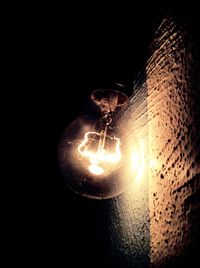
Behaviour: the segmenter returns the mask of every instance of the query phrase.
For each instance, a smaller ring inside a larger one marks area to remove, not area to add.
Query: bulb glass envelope
[[[114,197],[126,190],[133,180],[132,176],[123,176],[122,166],[126,164],[127,155],[123,155],[123,149],[124,145],[122,140],[116,132],[111,135],[109,130],[112,119],[108,115],[112,114],[117,107],[122,105],[127,102],[128,97],[125,94],[110,90],[99,90],[92,93],[91,98],[100,109],[103,120],[99,132],[95,128],[95,122],[90,121],[85,117],[78,117],[65,131],[59,147],[59,163],[63,174],[64,174],[66,185],[75,192],[85,197],[97,199],[105,199]]]

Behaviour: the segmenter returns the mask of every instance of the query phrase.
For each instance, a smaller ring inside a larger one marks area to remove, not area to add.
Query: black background
[[[87,102],[92,91],[100,87],[107,87],[117,82],[125,84],[128,89],[126,94],[131,94],[132,83],[137,74],[144,66],[149,54],[149,46],[153,38],[153,33],[163,15],[173,10],[174,6],[167,3],[157,4],[152,2],[147,5],[144,1],[127,6],[115,3],[110,5],[99,2],[65,4],[60,1],[23,1],[17,6],[11,1],[1,6],[1,14],[12,16],[2,29],[5,34],[3,53],[5,57],[6,89],[10,98],[12,98],[14,110],[12,114],[12,132],[19,136],[21,157],[20,161],[20,175],[25,180],[14,182],[19,190],[15,192],[13,205],[16,209],[11,226],[14,227],[14,248],[18,250],[15,257],[29,266],[33,263],[37,264],[41,263],[58,265],[62,262],[67,267],[80,267],[79,262],[85,267],[114,267],[114,261],[110,255],[107,242],[106,221],[104,214],[107,205],[107,201],[96,201],[86,199],[75,194],[66,188],[57,163],[57,154],[58,144],[66,127],[81,113],[87,110]],[[197,7],[184,5],[176,7],[184,21],[188,23],[191,30],[198,40],[198,24]]]

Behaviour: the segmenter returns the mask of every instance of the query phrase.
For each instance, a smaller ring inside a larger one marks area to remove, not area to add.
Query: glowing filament
[[[105,127],[105,130],[100,133],[94,132],[87,132],[84,137],[84,139],[78,147],[78,152],[84,157],[88,159],[91,164],[88,168],[90,172],[96,175],[100,175],[104,173],[104,169],[99,165],[101,164],[105,165],[106,164],[114,164],[118,162],[121,158],[120,147],[120,141],[118,138],[114,137],[113,138],[106,135],[107,130]]]

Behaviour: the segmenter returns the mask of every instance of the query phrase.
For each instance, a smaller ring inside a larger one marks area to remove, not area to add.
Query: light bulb
[[[128,98],[126,95],[120,92],[111,90],[97,90],[91,93],[91,98],[96,105],[100,108],[101,114],[98,122],[92,122],[85,117],[79,117],[66,129],[60,144],[59,151],[59,160],[61,169],[65,177],[66,185],[78,194],[91,198],[104,199],[113,197],[123,192],[131,182],[126,179],[124,180],[120,175],[120,167],[123,161],[123,155],[121,151],[121,141],[116,132],[113,122],[114,113],[117,107],[123,105],[127,102]]]

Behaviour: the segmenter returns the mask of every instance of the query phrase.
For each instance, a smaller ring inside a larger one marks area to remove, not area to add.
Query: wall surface
[[[149,220],[149,193],[148,164],[148,146],[147,103],[146,99],[147,95],[147,90],[145,81],[145,77],[142,76],[134,86],[134,93],[130,100],[128,106],[121,110],[117,116],[119,117],[117,121],[118,123],[121,140],[122,156],[124,156],[125,162],[122,166],[121,171],[121,175],[125,180],[127,176],[132,178],[132,183],[127,191],[110,201],[110,208],[107,215],[108,217],[108,225],[110,241],[109,240],[111,256],[113,261],[111,267],[139,267],[149,267],[150,255],[150,243]]]
[[[128,107],[120,111],[118,122],[122,137],[126,144],[124,153],[128,157],[130,148],[135,147],[140,157],[145,159],[143,165],[139,166],[139,170],[145,170],[141,176],[139,182],[136,178],[138,173],[132,174],[134,182],[130,190],[112,201],[109,224],[112,248],[116,267],[144,267],[148,266],[157,267],[178,267],[184,264],[190,265],[199,264],[200,232],[200,119],[200,75],[197,55],[188,31],[171,16],[164,19],[155,33],[154,41],[151,46],[151,55],[147,63],[145,72],[142,72],[134,82],[133,93]],[[131,166],[126,169],[123,176],[131,176]],[[143,145],[143,150],[137,146],[141,141]]]
[[[148,62],[146,70],[147,74],[149,131],[149,158],[153,165],[149,171],[150,187],[149,193],[150,207],[150,212],[151,262],[153,267],[179,267],[178,265],[185,263],[191,264],[196,262],[199,263],[200,223],[200,124],[200,85],[199,81],[200,75],[197,65],[197,60],[194,54],[192,45],[185,32],[174,23],[172,19],[166,18],[161,25],[155,35],[155,39],[152,48],[153,52],[151,57]]]

